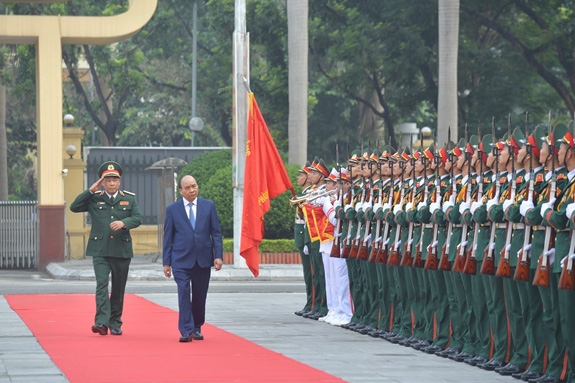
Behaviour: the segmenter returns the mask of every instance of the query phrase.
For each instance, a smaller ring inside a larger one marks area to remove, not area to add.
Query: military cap
[[[98,170],[98,176],[101,177],[121,177],[122,173],[123,173],[123,169],[120,164],[114,161],[107,161],[100,165],[99,169]]]
[[[538,158],[540,158],[540,151],[546,134],[545,129],[539,126],[537,126],[530,136],[527,139],[528,144],[531,148],[532,153]]]
[[[410,160],[411,156],[410,151],[408,147],[406,147],[403,151],[400,156],[400,159],[404,161],[404,162],[408,162]]]
[[[451,150],[455,147],[455,143],[452,141],[450,141],[447,145],[443,147],[439,150],[438,154],[444,164],[446,164],[449,159],[449,154]]]
[[[385,161],[389,160],[392,155],[392,150],[393,150],[390,145],[385,145],[383,148],[381,155],[379,158],[379,160]]]
[[[363,149],[363,151],[362,155],[360,159],[365,161],[369,161],[369,159],[371,155],[369,148],[367,148],[367,147]]]
[[[350,159],[349,158],[348,162],[356,164],[360,161],[362,153],[361,152],[359,149],[355,149],[357,150],[352,151]]]
[[[481,153],[482,160],[485,162],[487,161],[487,153],[491,151],[492,147],[493,140],[493,136],[490,134],[486,134],[481,141],[479,145],[479,150]]]
[[[337,182],[337,181],[339,178],[339,172],[334,168],[333,167],[329,175],[326,177],[325,178],[326,181],[330,181]]]
[[[460,157],[463,153],[463,149],[465,148],[466,144],[464,139],[462,138],[461,138],[458,143],[457,146],[456,144],[452,150],[452,152],[457,158]]]
[[[434,159],[434,146],[432,143],[428,148],[423,151],[424,156],[426,157],[428,161],[433,161]]]
[[[298,172],[306,174],[310,174],[309,173],[311,165],[308,160],[307,162],[302,166],[302,168],[298,170]]]
[[[418,150],[414,152],[411,157],[416,160],[420,160],[418,159],[420,158],[422,153]]]
[[[574,148],[574,142],[572,133],[565,124],[560,124],[560,123],[555,125],[555,127],[553,131],[553,137],[555,140],[555,144],[563,143],[567,143],[571,148]]]
[[[469,153],[473,154],[478,148],[479,146],[479,137],[476,135],[472,135],[469,139],[469,141],[466,146],[466,152]]]
[[[323,159],[318,159],[316,163],[315,161],[313,165],[312,163],[312,170],[314,170],[319,172],[325,177],[327,177],[329,174],[328,169]]]
[[[379,159],[381,154],[379,150],[377,148],[373,150],[369,158],[370,161],[373,162],[377,162]]]
[[[341,172],[339,174],[338,179],[348,181],[346,182],[350,182],[351,181],[348,174],[347,170],[344,166],[342,169],[341,167]]]
[[[520,147],[526,143],[526,139],[525,136],[523,132],[520,128],[515,128],[508,140],[506,144],[512,148],[514,152],[515,155],[517,155],[519,151]]]
[[[494,143],[496,144],[490,144],[493,148],[493,146],[500,151],[504,149],[505,142],[507,141],[509,136],[508,133],[505,133],[502,139],[499,140]]]

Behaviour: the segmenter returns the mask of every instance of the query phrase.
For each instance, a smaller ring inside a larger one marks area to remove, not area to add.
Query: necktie
[[[189,216],[190,222],[193,228],[195,229],[195,216],[192,208],[193,204],[191,203],[187,206],[189,206],[189,211],[190,215]]]
[[[111,204],[114,204],[114,196],[111,196],[110,198]]]

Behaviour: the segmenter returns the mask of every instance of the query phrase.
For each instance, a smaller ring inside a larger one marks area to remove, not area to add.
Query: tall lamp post
[[[189,122],[189,127],[192,132],[192,136],[191,145],[192,147],[195,146],[195,132],[199,132],[202,131],[203,127],[203,120],[199,117],[192,117]]]

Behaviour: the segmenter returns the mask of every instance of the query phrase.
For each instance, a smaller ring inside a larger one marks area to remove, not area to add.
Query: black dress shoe
[[[315,311],[314,310],[307,312],[302,314],[302,315],[304,318],[308,318],[309,316],[314,315],[318,312]]]
[[[450,356],[451,355],[459,353],[460,351],[456,349],[450,347],[443,350],[435,353],[435,354],[440,357],[446,358]]]
[[[435,354],[435,353],[443,350],[443,348],[433,344],[427,347],[419,349],[421,351],[428,354]]]
[[[309,315],[308,318],[308,319],[317,320],[320,318],[327,316],[325,315],[327,314],[323,314],[319,312],[317,312],[313,315]]]
[[[201,332],[197,331],[192,333],[192,339],[195,340],[204,340],[204,338]]]
[[[296,311],[294,314],[298,316],[302,316],[307,313],[308,313],[308,311],[304,309],[303,309],[299,311]]]
[[[366,325],[366,326],[359,330],[358,332],[363,335],[367,335],[368,333],[376,330],[376,329],[370,326]]]
[[[123,332],[122,331],[120,328],[111,328],[110,331],[111,335],[122,335]]]
[[[485,358],[481,356],[476,356],[472,358],[468,358],[464,360],[464,363],[474,366],[477,366],[478,364],[482,364],[487,362],[488,360]]]
[[[430,346],[432,344],[428,341],[426,340],[422,340],[419,342],[415,343],[411,345],[411,347],[417,350],[419,350],[426,347]]]
[[[391,343],[396,344],[397,344],[405,340],[406,338],[403,336],[398,334],[394,336],[389,336],[389,337],[385,339]]]
[[[501,368],[505,366],[506,365],[502,362],[495,360],[492,359],[487,362],[482,364],[478,364],[477,367],[489,371],[493,371],[497,369],[497,368]]]
[[[509,364],[504,367],[500,369],[496,369],[496,372],[503,376],[509,376],[515,373],[522,372],[525,370],[513,364]]]
[[[512,374],[512,377],[523,380],[524,381],[528,381],[531,379],[537,379],[541,377],[543,375],[540,373],[535,371],[531,371],[527,370],[522,373],[518,373]]]
[[[108,327],[102,324],[96,324],[91,327],[93,333],[98,333],[101,335],[107,335],[108,333]]]
[[[456,354],[452,354],[448,356],[449,359],[460,362],[464,361],[466,359],[474,357],[472,354],[465,352],[462,351],[462,352]]]
[[[182,343],[188,342],[192,342],[192,336],[189,334],[184,334],[180,337],[179,342],[184,342]]]
[[[558,378],[546,375],[542,375],[542,376],[536,379],[529,379],[529,382],[532,383],[563,383],[564,381]]]

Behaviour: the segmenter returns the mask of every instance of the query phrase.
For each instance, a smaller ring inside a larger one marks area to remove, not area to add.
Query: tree
[[[289,70],[289,120],[288,127],[289,151],[288,162],[291,164],[297,164],[301,165],[305,164],[307,156],[307,115],[308,111],[307,107],[308,71],[308,0],[293,0],[287,2],[288,38]]]

